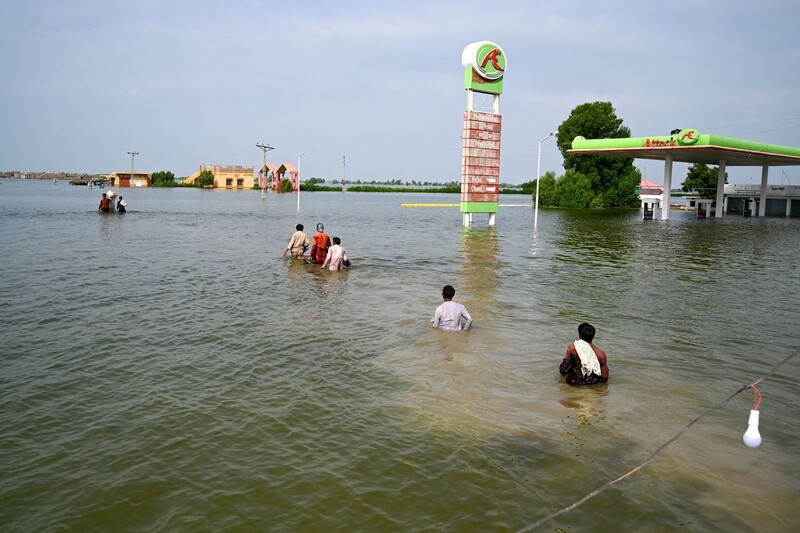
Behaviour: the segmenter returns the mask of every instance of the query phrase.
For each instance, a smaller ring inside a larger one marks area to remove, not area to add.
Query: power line
[[[778,122],[781,122],[793,120],[800,120],[800,116],[796,117],[791,117],[764,121],[760,121],[738,124],[711,127],[703,128],[703,131],[710,130],[714,130],[729,129],[739,127],[748,126]]]

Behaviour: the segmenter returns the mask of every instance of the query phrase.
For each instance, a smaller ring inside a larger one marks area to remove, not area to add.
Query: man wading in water
[[[595,328],[587,323],[583,323],[578,326],[579,339],[570,344],[559,369],[561,375],[565,375],[567,385],[588,385],[607,382],[609,377],[609,369],[607,365],[607,358],[605,352],[592,343],[595,333]]]
[[[290,251],[292,258],[303,258],[304,253],[310,243],[307,236],[303,231],[304,227],[302,224],[297,224],[295,233],[293,234],[287,247],[282,254],[283,257]]]
[[[431,320],[432,326],[439,329],[450,331],[457,331],[468,330],[472,324],[472,319],[465,306],[457,302],[451,301],[455,294],[455,290],[451,285],[446,285],[442,291],[442,297],[444,301],[435,311],[434,317]],[[462,318],[464,322],[462,327]]]
[[[312,263],[321,264],[325,262],[328,250],[331,245],[331,239],[324,231],[324,226],[321,222],[316,225],[316,233],[312,236],[311,243],[311,247],[309,252],[308,261]]]
[[[102,212],[109,212],[111,203],[110,199],[108,198],[106,193],[102,193],[100,202],[99,207],[98,209]]]

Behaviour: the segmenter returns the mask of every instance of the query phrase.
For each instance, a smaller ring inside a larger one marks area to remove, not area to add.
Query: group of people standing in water
[[[350,265],[345,248],[341,246],[341,239],[337,237],[330,238],[324,230],[324,226],[321,222],[316,225],[316,232],[310,241],[304,230],[303,224],[297,224],[296,229],[283,253],[283,257],[290,253],[292,258],[302,259],[307,263],[320,265],[331,270],[340,270]],[[306,250],[310,251],[306,258],[305,254]]]
[[[591,385],[608,382],[609,370],[605,352],[594,344],[595,329],[591,324],[583,323],[578,326],[579,338],[569,345],[564,358],[559,367],[559,371],[568,385]],[[341,245],[341,239],[337,237],[330,238],[324,231],[324,226],[321,222],[316,225],[316,232],[310,240],[304,232],[304,225],[296,224],[296,229],[282,255],[291,254],[291,258],[302,259],[307,263],[319,264],[332,270],[340,270],[346,266],[350,266],[346,251]],[[454,301],[455,289],[450,285],[446,285],[441,292],[443,302],[435,311],[431,323],[433,327],[441,330],[458,332],[468,330],[472,324],[472,318],[464,305]],[[308,256],[304,255],[310,246]]]
[[[113,209],[114,205],[114,199],[115,194],[112,190],[107,193],[102,193],[98,210],[101,212],[109,212]],[[121,213],[126,212],[126,208],[127,204],[123,199],[124,198],[120,195],[116,203],[116,210]]]

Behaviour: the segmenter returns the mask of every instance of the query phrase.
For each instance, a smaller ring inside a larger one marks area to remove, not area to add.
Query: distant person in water
[[[431,320],[433,327],[449,331],[460,331],[469,329],[472,323],[472,319],[465,306],[457,302],[452,301],[455,294],[455,289],[450,285],[446,285],[442,291],[442,299],[445,301],[435,310],[435,314]]]
[[[321,222],[316,225],[316,232],[312,237],[311,242],[311,246],[308,257],[308,261],[312,263],[322,264],[325,262],[328,251],[331,245],[331,239],[324,231],[324,226]]]
[[[328,251],[327,256],[322,264],[323,269],[328,265],[330,270],[340,270],[345,266],[349,266],[350,264],[346,251],[341,245],[341,239],[338,237],[333,237],[333,246],[330,247]]]
[[[592,343],[596,332],[594,327],[587,323],[583,323],[578,326],[579,339],[570,344],[567,349],[566,354],[559,368],[560,374],[566,376],[566,383],[570,385],[589,385],[608,382],[609,371],[606,353]]]
[[[303,231],[304,227],[302,224],[296,224],[296,232],[292,235],[289,243],[282,255],[284,256],[290,252],[292,258],[302,258],[309,244],[309,240],[307,236]]]
[[[110,210],[111,202],[106,193],[102,193],[100,202],[99,207],[98,209],[102,212],[109,212]]]
[[[120,213],[125,213],[126,209],[127,203],[124,201],[122,196],[119,196],[119,198],[117,202],[117,211]]]

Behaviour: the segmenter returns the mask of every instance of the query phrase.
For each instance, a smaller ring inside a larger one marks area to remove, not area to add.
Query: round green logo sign
[[[678,143],[683,145],[692,144],[696,143],[699,139],[700,134],[697,130],[693,129],[684,129],[679,132],[678,137]]]
[[[482,78],[492,81],[502,79],[506,66],[506,56],[502,49],[495,43],[488,41],[473,42],[465,48],[462,57],[462,63],[465,66],[470,65]]]
[[[506,60],[505,55],[500,47],[493,43],[485,43],[476,50],[476,69],[481,76],[487,79],[494,80],[503,77],[506,65]]]

